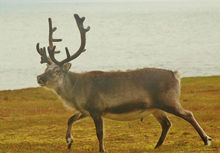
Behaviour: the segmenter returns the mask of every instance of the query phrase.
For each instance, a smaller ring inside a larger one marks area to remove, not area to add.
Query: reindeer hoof
[[[70,149],[72,144],[71,142],[69,145],[68,143],[68,149]]]
[[[206,146],[210,146],[211,144],[211,142],[212,138],[208,136],[207,137],[205,143]]]
[[[73,140],[72,136],[68,138],[66,138],[67,146],[68,144],[68,149],[70,149],[73,142]]]

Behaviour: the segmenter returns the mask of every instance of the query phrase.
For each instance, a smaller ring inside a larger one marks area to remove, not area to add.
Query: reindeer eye
[[[60,70],[56,70],[55,72],[56,74],[60,74],[62,72]]]

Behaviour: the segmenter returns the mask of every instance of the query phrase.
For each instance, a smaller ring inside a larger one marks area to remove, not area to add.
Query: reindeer
[[[124,71],[110,72],[96,71],[81,73],[70,72],[69,70],[71,66],[70,61],[76,58],[85,51],[86,39],[86,34],[90,29],[90,27],[84,28],[83,24],[85,17],[80,18],[76,13],[74,15],[81,37],[81,44],[78,50],[74,54],[70,55],[68,48],[65,47],[67,58],[59,62],[55,57],[55,53],[59,53],[53,43],[62,41],[62,39],[54,39],[52,33],[56,31],[56,27],[52,27],[52,22],[49,17],[49,45],[47,48],[49,55],[47,58],[46,47],[40,48],[37,42],[36,48],[41,57],[41,63],[47,63],[47,67],[44,73],[38,76],[37,79],[39,85],[53,90],[62,100],[64,104],[78,111],[77,113],[71,116],[68,121],[68,125],[66,135],[66,140],[69,150],[73,142],[73,138],[71,132],[72,124],[76,121],[84,118],[90,116],[93,120],[96,128],[96,132],[99,143],[99,151],[104,153],[103,136],[103,118],[106,118],[123,121],[142,119],[151,113],[155,117],[162,127],[162,133],[155,147],[158,148],[164,141],[170,127],[171,127],[171,123],[166,114],[166,113],[170,113],[184,119],[192,125],[199,134],[205,145],[211,145],[211,138],[203,130],[194,117],[192,112],[184,109],[179,102],[180,92],[180,78],[177,71],[163,70],[165,69],[149,68],[139,69],[131,71]]]

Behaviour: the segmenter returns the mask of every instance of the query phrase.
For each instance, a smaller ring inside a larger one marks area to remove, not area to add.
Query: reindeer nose
[[[37,76],[37,81],[40,85],[44,85],[46,83],[46,79],[40,75],[41,76]]]

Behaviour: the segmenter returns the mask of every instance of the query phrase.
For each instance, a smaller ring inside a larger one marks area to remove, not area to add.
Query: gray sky
[[[170,2],[174,1],[172,2],[181,1],[199,1],[197,0],[0,0],[0,2],[6,2],[6,3],[10,2],[14,2],[18,3],[23,2],[32,2],[36,3],[43,2],[144,2],[151,1],[156,2],[154,1],[159,2]],[[210,1],[208,0],[199,0],[202,1]]]
[[[0,0],[0,2],[18,2],[16,3],[23,2],[37,2],[35,3],[40,2],[114,2],[121,1],[119,2],[123,1],[125,2],[128,1],[148,1],[146,0]]]

